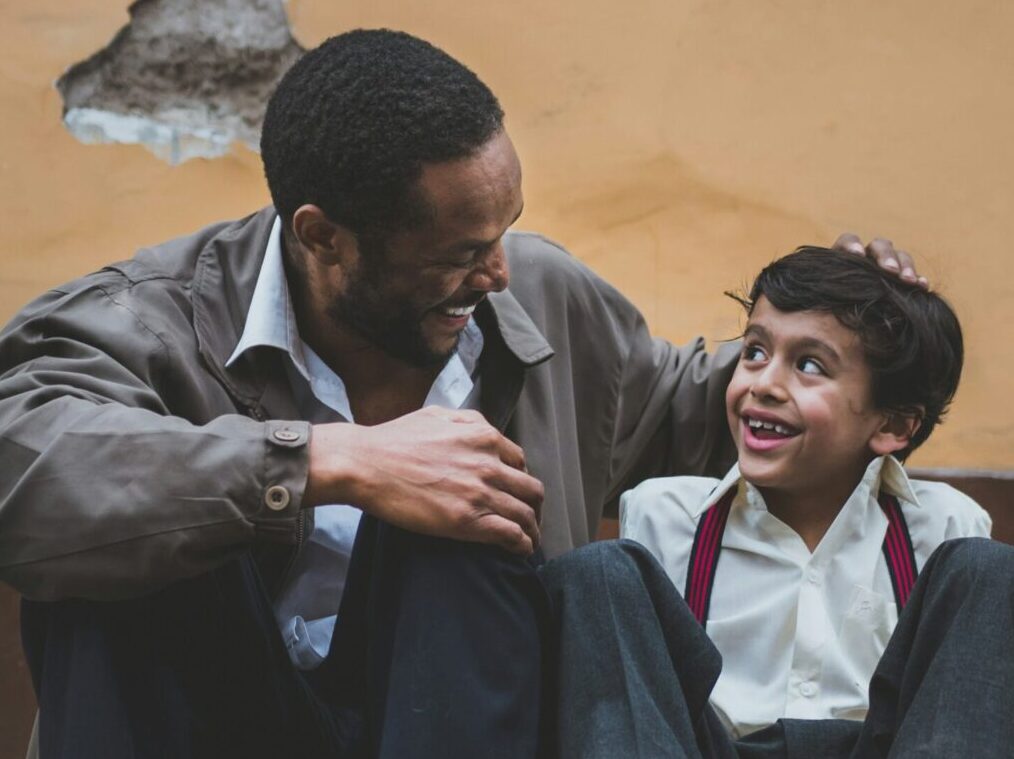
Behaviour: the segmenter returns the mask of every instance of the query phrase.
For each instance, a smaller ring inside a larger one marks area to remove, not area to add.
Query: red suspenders
[[[702,515],[696,532],[688,566],[685,593],[685,600],[696,618],[703,626],[707,621],[711,595],[725,527],[735,492],[734,487]],[[889,522],[883,545],[883,551],[887,564],[899,612],[907,602],[918,574],[909,530],[897,498],[882,492],[877,500]]]
[[[907,603],[918,575],[911,538],[905,518],[897,498],[881,492],[878,501],[888,520],[888,528],[882,548],[887,564],[899,613]]]

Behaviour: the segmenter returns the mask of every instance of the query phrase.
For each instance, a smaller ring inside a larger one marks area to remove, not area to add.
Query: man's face
[[[886,415],[875,408],[872,398],[872,377],[858,337],[831,314],[811,311],[781,312],[762,296],[754,308],[745,331],[742,356],[726,393],[728,421],[737,446],[742,476],[762,490],[776,491],[785,496],[808,496],[823,493],[851,492],[873,455],[869,442],[886,421]]]
[[[509,277],[501,237],[520,214],[523,206],[520,163],[508,136],[501,131],[470,158],[425,166],[416,188],[429,210],[429,220],[416,229],[389,235],[376,250],[360,250],[354,264],[346,268],[344,288],[333,299],[328,314],[338,323],[353,329],[390,355],[416,366],[442,365],[452,354],[475,306],[489,293],[506,289]]]

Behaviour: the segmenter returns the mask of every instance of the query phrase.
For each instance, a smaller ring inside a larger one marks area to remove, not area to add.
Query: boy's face
[[[871,375],[857,334],[841,325],[832,314],[811,311],[781,312],[762,297],[757,301],[745,331],[743,353],[726,394],[728,421],[737,446],[742,476],[757,487],[793,495],[851,492],[873,455],[891,452],[883,441],[888,415],[873,408]]]

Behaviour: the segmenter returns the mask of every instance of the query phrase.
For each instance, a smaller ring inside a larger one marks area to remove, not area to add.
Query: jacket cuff
[[[311,434],[311,424],[299,421],[269,421],[264,423],[265,452],[263,473],[259,496],[259,507],[251,516],[251,520],[259,531],[279,531],[289,534],[295,529],[296,519],[300,511],[308,476],[309,462],[309,442]]]

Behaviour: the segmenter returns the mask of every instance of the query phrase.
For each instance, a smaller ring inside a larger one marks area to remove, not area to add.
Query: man
[[[549,603],[529,555],[556,556],[594,537],[601,511],[630,482],[647,474],[720,472],[734,455],[724,430],[723,388],[735,362],[735,346],[707,357],[700,342],[679,349],[649,337],[640,314],[623,297],[555,245],[537,236],[506,232],[522,211],[520,166],[495,97],[470,71],[427,43],[393,31],[358,31],[327,41],[291,68],[271,100],[263,129],[262,154],[274,207],[154,248],[48,293],[24,309],[2,334],[0,393],[0,576],[24,593],[24,640],[40,703],[42,756],[533,756],[554,715],[540,698],[553,644]],[[914,278],[909,258],[879,244],[883,260]]]

